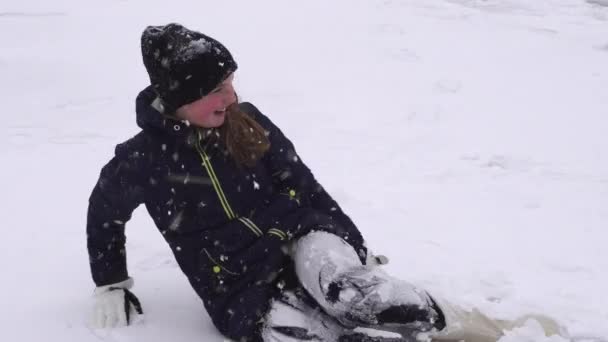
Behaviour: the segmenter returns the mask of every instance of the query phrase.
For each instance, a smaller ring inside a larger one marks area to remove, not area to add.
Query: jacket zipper
[[[232,220],[237,217],[231,207],[223,191],[218,178],[217,177],[212,166],[209,156],[207,154],[202,148],[200,144],[201,136],[200,132],[198,132],[198,137],[197,142],[195,145],[198,152],[202,160],[202,164],[211,180],[215,191],[222,206],[228,218]]]

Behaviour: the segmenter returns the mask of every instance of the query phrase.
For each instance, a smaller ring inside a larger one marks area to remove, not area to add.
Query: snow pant
[[[408,342],[416,340],[402,339],[398,333],[382,331],[359,330],[355,331],[352,326],[347,326],[341,323],[337,318],[346,314],[341,308],[330,305],[325,297],[324,288],[335,276],[352,268],[363,266],[354,249],[343,240],[335,235],[324,232],[313,232],[299,239],[289,247],[289,252],[294,262],[295,272],[300,286],[284,292],[281,298],[272,301],[269,311],[265,319],[262,335],[265,342],[294,342],[299,341],[338,342]]]
[[[333,277],[354,268],[361,268],[362,264],[353,248],[337,236],[322,232],[313,232],[297,240],[289,249],[294,262],[295,271],[302,288],[285,292],[282,298],[273,301],[263,329],[264,342],[294,342],[298,341],[343,342],[412,342],[416,341],[449,342],[496,342],[503,336],[504,332],[521,326],[529,319],[536,320],[544,330],[547,336],[556,335],[567,336],[567,332],[551,318],[538,315],[529,315],[513,321],[493,319],[477,310],[466,311],[444,299],[433,297],[440,310],[445,321],[445,327],[440,330],[434,329],[415,330],[408,326],[393,325],[387,326],[380,325],[371,327],[375,332],[357,330],[340,320],[348,312],[340,312],[346,308],[328,302],[324,286]],[[404,289],[403,295],[410,301],[417,301],[415,287],[397,287],[398,291]],[[401,296],[401,294],[384,294],[383,296]],[[399,281],[387,276],[390,281]],[[389,332],[385,334],[378,331]]]
[[[273,301],[269,312],[266,317],[265,324],[262,335],[265,342],[300,342],[304,341],[325,342],[412,342],[416,340],[406,340],[395,334],[383,334],[392,336],[377,336],[382,334],[382,331],[373,335],[368,332],[357,332],[345,327],[332,317],[328,315],[315,303],[311,302],[312,298],[302,289],[297,289],[293,291],[286,291],[281,298]]]

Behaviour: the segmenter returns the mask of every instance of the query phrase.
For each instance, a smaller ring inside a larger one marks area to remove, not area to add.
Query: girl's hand
[[[95,304],[93,322],[94,327],[100,329],[127,326],[134,322],[133,318],[139,318],[140,321],[143,311],[140,303],[136,296],[128,290],[133,286],[133,279],[129,278],[126,280],[118,283],[97,287],[95,290],[96,303]]]

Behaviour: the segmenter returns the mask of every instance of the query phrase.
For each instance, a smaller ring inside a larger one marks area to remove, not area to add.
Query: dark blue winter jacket
[[[290,260],[280,248],[289,241],[313,230],[324,230],[338,235],[351,244],[364,260],[366,252],[362,237],[355,225],[317,181],[296,153],[292,144],[272,122],[249,103],[242,103],[240,107],[268,132],[271,148],[254,168],[238,167],[229,155],[213,130],[204,132],[184,122],[165,117],[150,105],[157,96],[149,86],[138,95],[136,103],[137,122],[143,131],[116,147],[114,158],[104,167],[90,198],[87,227],[88,248],[93,279],[97,286],[119,282],[127,278],[124,228],[135,208],[143,203],[164,238],[170,246],[180,267],[203,302],[215,326],[225,335],[236,340],[259,341],[260,322],[268,308],[269,301],[281,292],[280,282],[286,272],[293,273]]]

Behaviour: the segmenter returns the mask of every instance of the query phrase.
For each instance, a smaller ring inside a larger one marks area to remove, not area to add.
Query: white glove
[[[113,284],[97,287],[94,292],[96,299],[94,310],[93,325],[98,329],[125,326],[131,323],[135,313],[142,315],[143,313],[140,303],[136,296],[128,290],[133,286],[133,279],[129,278],[121,282]]]

